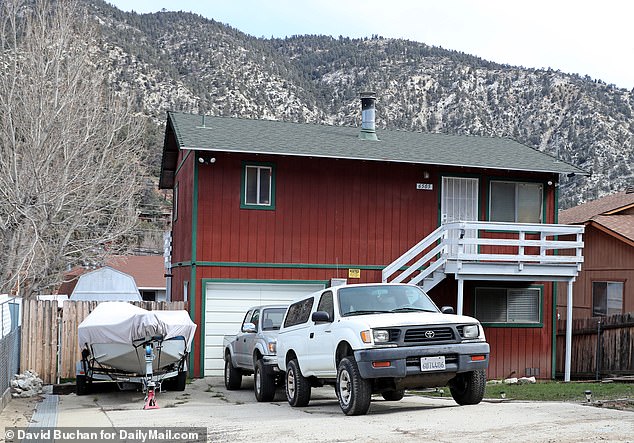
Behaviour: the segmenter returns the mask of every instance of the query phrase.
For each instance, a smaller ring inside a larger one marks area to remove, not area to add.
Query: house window
[[[275,170],[273,164],[257,163],[243,163],[241,202],[241,208],[248,209],[275,209]]]
[[[533,324],[537,325],[541,324],[541,289],[532,287],[530,288],[476,288],[475,297],[475,317],[483,323],[504,324],[512,325],[517,324]]]
[[[179,183],[177,182],[174,187],[173,194],[173,221],[176,221],[178,216],[178,197]]]
[[[528,223],[542,223],[543,184],[539,183],[528,183],[497,181],[491,181],[490,186],[490,221]]]
[[[622,313],[623,303],[623,298],[624,282],[594,281],[592,284],[593,310],[593,316],[608,316]]]

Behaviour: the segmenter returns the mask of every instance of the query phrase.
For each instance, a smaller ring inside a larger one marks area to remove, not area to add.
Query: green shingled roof
[[[424,164],[557,173],[571,173],[589,175],[586,171],[522,144],[507,138],[455,135],[387,130],[377,130],[378,141],[360,140],[358,136],[360,128],[237,118],[204,116],[198,115],[168,112],[168,135],[172,126],[177,148],[184,149],[299,156],[304,156],[414,163]],[[173,165],[166,165],[166,152],[169,139],[166,135],[162,173],[173,169]]]

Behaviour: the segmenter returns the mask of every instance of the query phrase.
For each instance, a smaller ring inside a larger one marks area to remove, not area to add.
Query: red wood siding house
[[[348,283],[378,282],[395,278],[408,266],[397,266],[399,272],[386,278],[384,269],[411,247],[442,227],[456,221],[511,221],[493,230],[493,225],[467,226],[467,236],[483,243],[472,251],[491,254],[526,253],[539,243],[541,226],[555,226],[557,209],[557,186],[559,173],[586,174],[581,170],[509,139],[414,133],[402,131],[375,131],[379,141],[363,139],[356,128],[168,113],[160,187],[174,190],[174,214],[172,248],[171,292],[173,300],[189,300],[191,316],[198,326],[189,368],[194,376],[222,374],[222,335],[235,333],[247,307],[263,303],[284,301],[333,283],[333,279],[347,279]],[[534,272],[522,282],[515,276],[500,280],[489,275],[479,281],[450,269],[436,281],[428,292],[438,305],[458,305],[468,316],[479,314],[495,321],[482,320],[492,349],[488,378],[530,374],[545,378],[553,377],[553,354],[554,284],[551,278],[537,279]],[[530,302],[530,321],[494,318],[498,301],[505,303],[527,296]],[[525,218],[534,224],[522,240],[529,239],[526,248],[510,245],[519,241],[516,227]],[[487,237],[511,239],[490,245]],[[468,233],[483,228],[475,237]],[[423,275],[418,268],[411,276]]]
[[[634,312],[634,189],[617,193],[562,211],[560,217],[561,223],[585,225],[584,244],[584,267],[574,284],[575,297],[573,307],[573,318],[584,318]],[[558,301],[558,311],[561,318],[566,318],[566,298],[560,290]]]

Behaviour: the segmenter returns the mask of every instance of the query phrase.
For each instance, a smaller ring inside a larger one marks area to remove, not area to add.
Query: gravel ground
[[[242,390],[227,392],[220,377],[195,380],[184,392],[162,392],[157,397],[160,410],[142,410],[144,395],[139,392],[101,392],[78,397],[74,394],[60,396],[58,408],[58,426],[98,426],[106,428],[133,426],[164,426],[207,427],[208,441],[219,442],[298,442],[361,442],[410,441],[453,442],[458,441],[481,442],[500,441],[531,442],[634,442],[634,411],[592,407],[582,403],[528,402],[491,400],[472,406],[459,406],[450,398],[434,398],[408,394],[401,402],[388,402],[378,398],[373,401],[367,416],[347,417],[341,412],[333,389],[329,387],[313,389],[310,405],[302,408],[291,408],[286,401],[283,390],[279,390],[272,403],[256,403],[250,377],[245,377]],[[0,415],[0,423],[6,427],[22,423],[32,406],[32,401],[13,400]]]

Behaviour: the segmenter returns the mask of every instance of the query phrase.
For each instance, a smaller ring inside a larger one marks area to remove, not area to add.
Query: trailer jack
[[[145,348],[146,376],[146,382],[145,384],[147,392],[146,395],[143,410],[154,409],[159,409],[159,407],[156,403],[155,392],[156,385],[152,378],[153,376],[153,370],[152,368],[154,357],[152,346],[151,344],[147,344]]]

